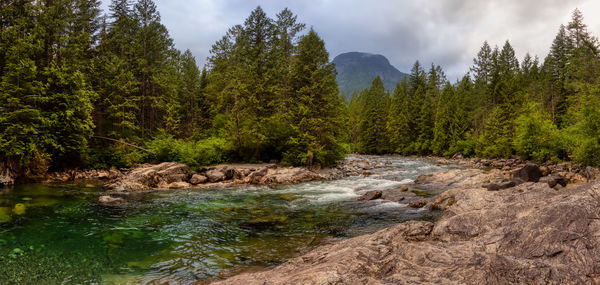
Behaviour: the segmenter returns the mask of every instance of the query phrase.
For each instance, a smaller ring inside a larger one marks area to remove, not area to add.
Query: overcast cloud
[[[559,26],[567,23],[573,10],[577,7],[582,11],[589,29],[595,35],[600,35],[600,17],[596,16],[600,9],[600,0],[517,0],[495,1],[469,0],[440,0],[436,1],[416,0],[412,1],[386,0],[361,1],[355,0],[247,0],[155,0],[162,17],[162,23],[166,25],[179,50],[190,49],[197,59],[199,66],[204,65],[211,45],[223,36],[229,27],[241,23],[258,4],[272,17],[286,6],[298,16],[299,20],[314,28],[325,41],[331,58],[343,52],[360,51],[385,55],[393,65],[404,72],[409,72],[414,61],[418,60],[427,65],[433,62],[443,67],[452,81],[466,73],[482,43],[485,39],[492,45],[502,45],[508,38],[520,59],[528,52],[543,59],[546,55]],[[104,0],[104,8],[108,5],[109,0]]]

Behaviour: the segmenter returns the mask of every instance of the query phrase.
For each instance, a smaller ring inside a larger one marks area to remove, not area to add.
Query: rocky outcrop
[[[113,179],[117,179],[123,175],[121,171],[113,168],[109,170],[85,170],[73,169],[57,172],[53,172],[47,173],[44,178],[43,182],[48,183],[60,183],[69,181],[86,180],[94,180],[105,181]]]
[[[172,183],[185,182],[187,175],[189,172],[189,167],[184,164],[172,162],[166,162],[155,165],[150,165],[148,164],[139,166],[120,178],[107,185],[108,188],[116,192],[132,192],[151,189],[154,188],[168,188]]]
[[[202,169],[197,172],[191,170],[184,164],[172,162],[166,162],[155,165],[147,164],[141,165],[108,182],[105,186],[112,192],[132,192],[157,189],[180,189],[204,187],[226,186],[236,184],[256,184],[260,185],[291,184],[317,180],[325,180],[328,176],[312,171],[304,167],[280,167],[274,164],[260,165],[245,164],[235,165],[223,165]]]
[[[447,210],[435,225],[425,221],[411,221],[368,235],[361,236],[322,247],[268,271],[242,274],[220,282],[218,284],[458,284],[597,284],[600,280],[600,217],[600,184],[596,183],[556,191],[544,182],[536,183],[529,182],[501,191],[487,191],[484,187],[450,189],[439,196],[434,206]]]

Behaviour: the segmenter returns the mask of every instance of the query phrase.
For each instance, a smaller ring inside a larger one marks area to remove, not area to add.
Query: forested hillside
[[[371,87],[354,96],[349,104],[350,126],[350,136],[354,151],[365,153],[392,153],[428,155],[453,155],[457,153],[464,155],[496,158],[517,155],[524,159],[543,161],[573,160],[579,163],[591,165],[600,165],[600,69],[599,46],[597,38],[589,33],[579,10],[574,10],[570,23],[560,27],[548,54],[542,62],[528,54],[519,62],[508,40],[500,47],[484,43],[474,60],[470,72],[453,84],[447,80],[441,67],[434,65],[424,66],[417,61],[412,68],[410,76],[398,85],[392,94],[385,93],[380,78],[374,80]]]
[[[113,0],[107,15],[101,15],[100,1],[80,0],[50,0],[40,1],[16,0],[2,3],[0,9],[0,160],[28,175],[44,174],[49,168],[81,167],[98,168],[130,166],[144,161],[175,160],[198,166],[231,160],[246,161],[267,161],[276,159],[288,164],[330,164],[344,156],[346,151],[342,146],[344,104],[338,95],[334,70],[323,42],[312,28],[308,32],[289,10],[285,9],[271,19],[258,6],[244,22],[231,28],[224,37],[213,46],[207,69],[200,71],[191,52],[176,50],[153,0]],[[144,152],[106,138],[138,145],[150,151]]]
[[[458,152],[466,156],[507,157],[518,155],[525,159],[546,160],[573,160],[582,164],[600,165],[600,89],[600,66],[598,40],[588,33],[580,12],[576,9],[568,26],[561,26],[548,55],[541,61],[529,55],[519,62],[509,42],[493,47],[484,42],[469,73],[456,82],[449,82],[440,66],[415,63],[410,74],[388,95],[380,78],[374,80],[371,87],[353,96],[348,104],[343,103],[336,81],[336,72],[323,41],[313,29],[306,29],[287,8],[271,18],[258,6],[243,23],[232,27],[212,47],[206,68],[200,69],[190,51],[177,50],[152,0],[113,0],[107,15],[102,14],[99,1],[81,0],[16,0],[0,3],[0,161],[23,174],[32,176],[44,174],[48,169],[128,167],[141,162],[174,160],[197,166],[229,161],[277,161],[292,165],[329,165],[344,157],[347,152],[452,155]],[[108,139],[134,144],[146,150],[137,149]]]

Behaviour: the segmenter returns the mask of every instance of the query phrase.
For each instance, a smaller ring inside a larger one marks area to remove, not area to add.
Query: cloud
[[[508,39],[515,49],[518,57],[522,58],[527,51],[544,59],[560,24],[567,24],[571,13],[577,7],[582,11],[589,29],[593,34],[600,35],[600,18],[593,17],[596,11],[600,11],[600,0],[516,0],[494,1],[468,0],[411,1],[386,0],[370,1],[348,0],[306,0],[302,1],[280,0],[155,0],[164,22],[179,49],[190,49],[196,57],[200,65],[204,64],[212,44],[223,36],[229,27],[241,23],[258,4],[272,17],[287,6],[309,27],[313,27],[324,39],[332,58],[341,52],[358,51],[383,54],[400,70],[408,72],[415,60],[419,60],[426,66],[433,62],[442,66],[450,79],[456,79],[466,73],[482,43],[486,40],[492,45],[501,45]]]

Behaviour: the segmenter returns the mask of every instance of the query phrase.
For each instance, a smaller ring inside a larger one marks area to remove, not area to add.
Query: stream
[[[425,219],[434,220],[441,214],[424,209],[412,209],[404,204],[382,200],[355,201],[361,194],[370,190],[391,188],[410,183],[419,175],[444,170],[456,166],[438,165],[433,160],[392,156],[351,156],[347,159],[365,159],[382,163],[385,167],[370,170],[373,175],[351,177],[335,180],[279,186],[241,186],[224,189],[204,190],[170,190],[133,194],[125,197],[126,203],[117,207],[101,206],[95,201],[104,193],[98,184],[30,184],[0,189],[0,284],[134,284],[155,282],[190,283],[224,277],[235,273],[274,266],[335,238],[348,238],[367,233],[411,219]],[[436,195],[440,190],[423,188],[416,192],[425,196]]]

